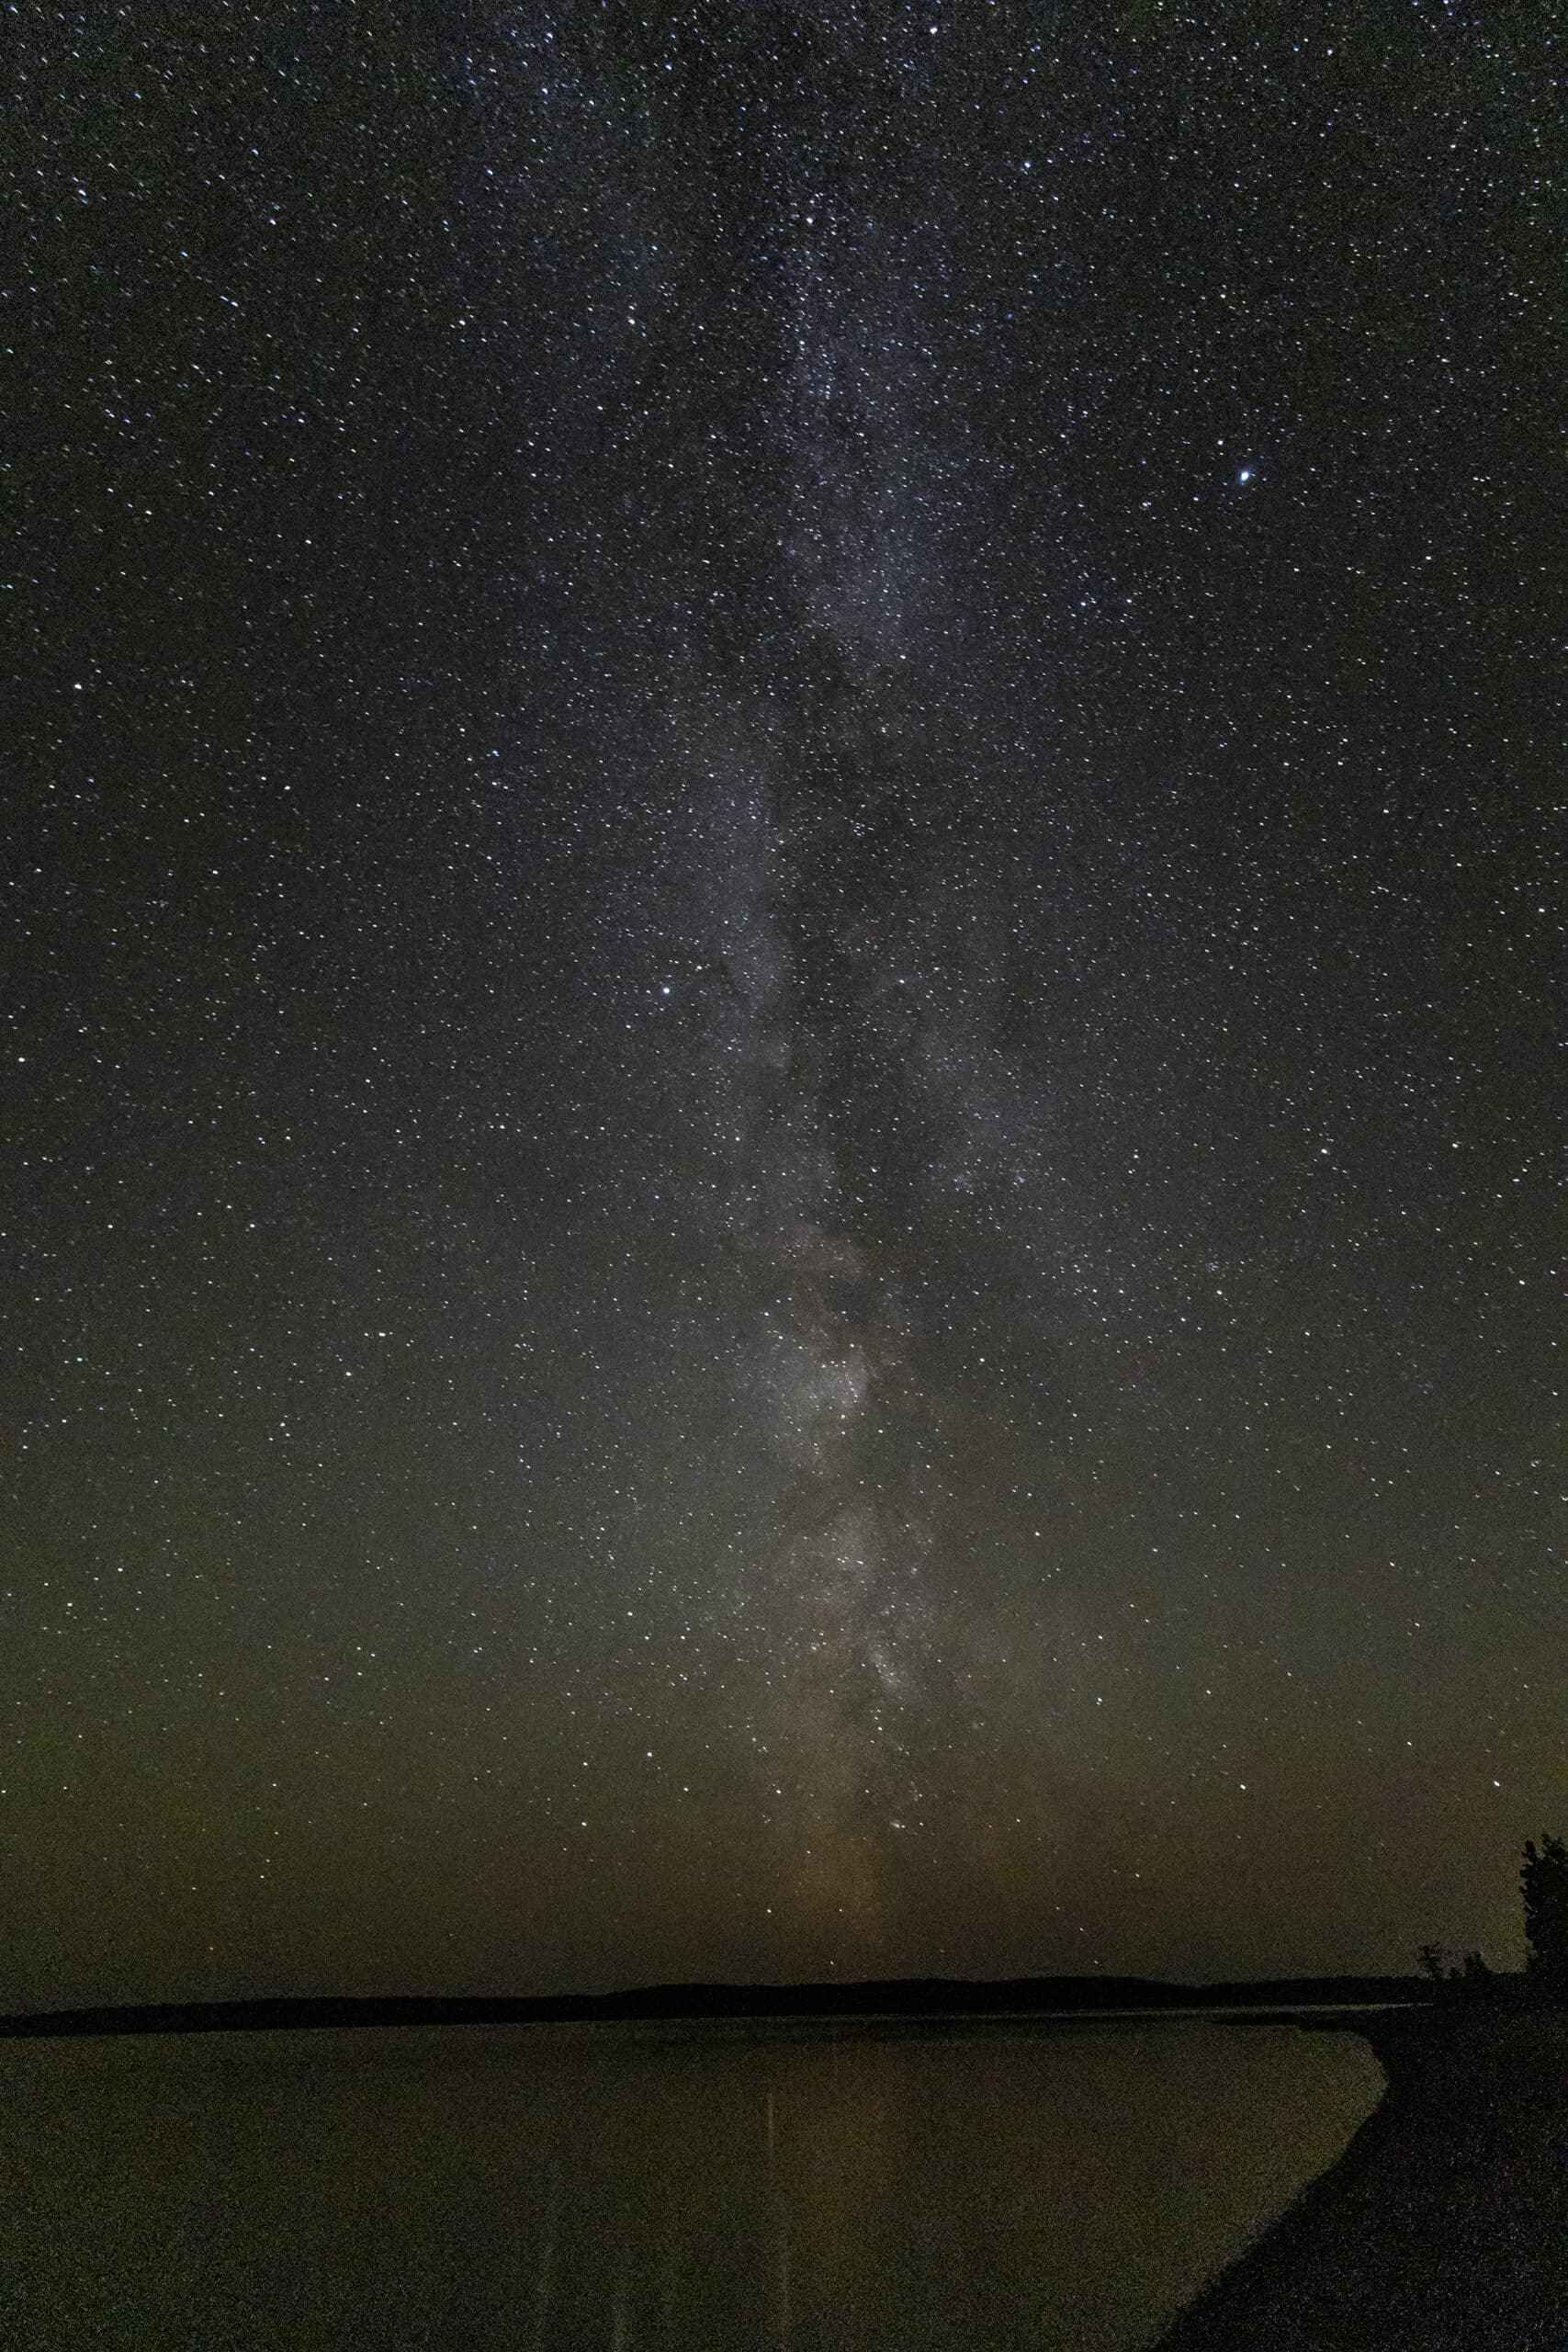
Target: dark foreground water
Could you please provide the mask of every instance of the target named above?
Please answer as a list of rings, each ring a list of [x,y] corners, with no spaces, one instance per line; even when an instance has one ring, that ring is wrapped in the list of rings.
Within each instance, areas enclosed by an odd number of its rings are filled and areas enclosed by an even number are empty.
[[[1146,2344],[1200,2285],[1337,2154],[1382,2088],[1378,2065],[1358,2037],[1272,2026],[1167,2023],[991,2029],[454,2028],[49,2041],[0,2044],[0,2343],[17,2347],[155,2346],[162,2352],[301,2347],[722,2351],[957,2352],[1011,2346],[1111,2352]]]

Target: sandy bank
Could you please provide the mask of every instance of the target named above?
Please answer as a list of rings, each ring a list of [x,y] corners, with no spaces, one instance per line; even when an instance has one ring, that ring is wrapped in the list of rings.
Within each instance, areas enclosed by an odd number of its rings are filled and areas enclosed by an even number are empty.
[[[1213,2283],[1159,2343],[1159,2352],[1568,2352],[1568,2014],[1534,2012],[1492,2016],[1425,2016],[1369,2021],[1362,2029],[1389,2076],[1390,2091],[1345,2154],[1251,2252]]]

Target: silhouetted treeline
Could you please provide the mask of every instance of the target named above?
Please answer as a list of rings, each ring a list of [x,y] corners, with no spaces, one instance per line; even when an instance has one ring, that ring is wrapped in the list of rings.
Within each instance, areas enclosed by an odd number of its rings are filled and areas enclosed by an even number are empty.
[[[1518,1979],[1502,1977],[1493,1971],[1480,1951],[1472,1949],[1455,1965],[1442,1947],[1429,1942],[1421,1947],[1420,1959],[1423,1973],[1436,2000],[1449,2006],[1496,2001],[1517,1985]]]
[[[1420,1948],[1419,1964],[1432,1997],[1444,2006],[1561,2004],[1568,2000],[1568,1844],[1547,1832],[1539,1849],[1533,1840],[1526,1840],[1519,1875],[1528,1956],[1523,1976],[1495,1973],[1479,1951],[1470,1951],[1455,1964],[1441,1945],[1430,1941]]]

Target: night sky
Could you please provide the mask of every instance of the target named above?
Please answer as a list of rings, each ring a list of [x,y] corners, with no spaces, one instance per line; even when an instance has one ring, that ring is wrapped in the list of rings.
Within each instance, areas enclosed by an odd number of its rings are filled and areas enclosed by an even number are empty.
[[[1568,1639],[1556,1487],[1552,1021],[1562,911],[1547,807],[1558,755],[1562,235],[1550,206],[1545,12],[1368,1],[1316,10],[1010,5],[140,5],[14,17],[7,112],[8,314],[5,1391],[0,1423],[0,2006],[276,1992],[585,1989],[655,1979],[1105,1970],[1195,1975],[1409,1966],[1427,1936],[1517,1965],[1517,1849],[1564,1818]]]

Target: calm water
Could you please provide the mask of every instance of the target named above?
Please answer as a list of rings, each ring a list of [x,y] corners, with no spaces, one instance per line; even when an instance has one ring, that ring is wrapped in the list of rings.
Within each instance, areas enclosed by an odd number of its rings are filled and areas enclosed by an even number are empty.
[[[0,2340],[14,2346],[156,2346],[160,2352],[236,2352],[242,2347],[476,2347],[882,2352],[1013,2346],[1108,2352],[1148,2343],[1190,2293],[1338,2153],[1382,2088],[1375,2061],[1354,2035],[1212,2023],[883,2031],[855,2028],[455,2028],[0,2043]]]

